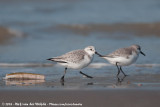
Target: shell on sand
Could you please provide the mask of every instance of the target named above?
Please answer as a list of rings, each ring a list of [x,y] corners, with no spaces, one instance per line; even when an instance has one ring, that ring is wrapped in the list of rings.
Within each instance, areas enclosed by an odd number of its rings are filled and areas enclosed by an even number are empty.
[[[17,72],[17,73],[6,74],[5,80],[6,79],[29,79],[40,80],[44,80],[45,78],[45,76],[40,74],[26,73],[21,72]]]

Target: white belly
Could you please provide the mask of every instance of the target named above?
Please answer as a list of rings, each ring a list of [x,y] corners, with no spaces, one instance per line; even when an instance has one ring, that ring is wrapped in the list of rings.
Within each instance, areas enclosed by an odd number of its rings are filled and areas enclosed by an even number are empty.
[[[130,65],[136,61],[138,57],[138,55],[136,54],[129,56],[129,58],[124,57],[110,58],[106,57],[108,58],[104,58],[106,59],[112,64],[116,65],[117,61],[118,63],[118,65],[122,66],[126,66]]]
[[[76,63],[69,62],[67,63],[61,63],[59,64],[68,68],[77,69],[81,69],[88,66],[92,61],[93,60],[93,56],[92,59],[89,59],[88,56],[85,56],[83,61],[82,59],[80,62]]]

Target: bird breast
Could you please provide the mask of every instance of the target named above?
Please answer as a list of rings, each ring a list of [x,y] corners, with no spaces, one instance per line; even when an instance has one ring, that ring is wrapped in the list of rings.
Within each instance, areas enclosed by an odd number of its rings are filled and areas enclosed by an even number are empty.
[[[68,63],[68,68],[77,69],[81,69],[88,66],[92,61],[93,59],[93,57],[88,57],[90,56],[86,55],[83,57],[85,58],[80,61],[75,63],[69,62]]]

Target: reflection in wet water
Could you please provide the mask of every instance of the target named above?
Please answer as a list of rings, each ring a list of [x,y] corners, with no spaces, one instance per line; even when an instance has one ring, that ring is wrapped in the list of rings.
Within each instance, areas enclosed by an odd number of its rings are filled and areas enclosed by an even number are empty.
[[[117,75],[117,81],[116,85],[121,85],[123,81],[124,81],[127,76],[119,77]]]
[[[86,84],[88,85],[94,85],[94,83],[93,82],[89,82],[89,83]]]
[[[45,82],[45,80],[5,80],[6,85],[9,86],[13,85],[18,86],[28,86],[32,85],[41,84]]]

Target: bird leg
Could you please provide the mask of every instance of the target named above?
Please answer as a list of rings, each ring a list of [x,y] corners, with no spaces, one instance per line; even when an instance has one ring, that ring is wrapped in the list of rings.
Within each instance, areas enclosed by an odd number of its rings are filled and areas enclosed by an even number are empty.
[[[93,77],[86,74],[80,71],[80,75],[81,74],[87,77],[88,78],[93,78]]]
[[[129,76],[125,74],[122,69],[120,65],[120,71],[122,72],[124,76]]]
[[[61,82],[64,82],[64,79],[67,69],[66,67],[63,75],[61,78]]]
[[[120,72],[120,68],[118,66],[118,62],[116,62],[116,65],[118,70],[117,77],[118,77]]]

